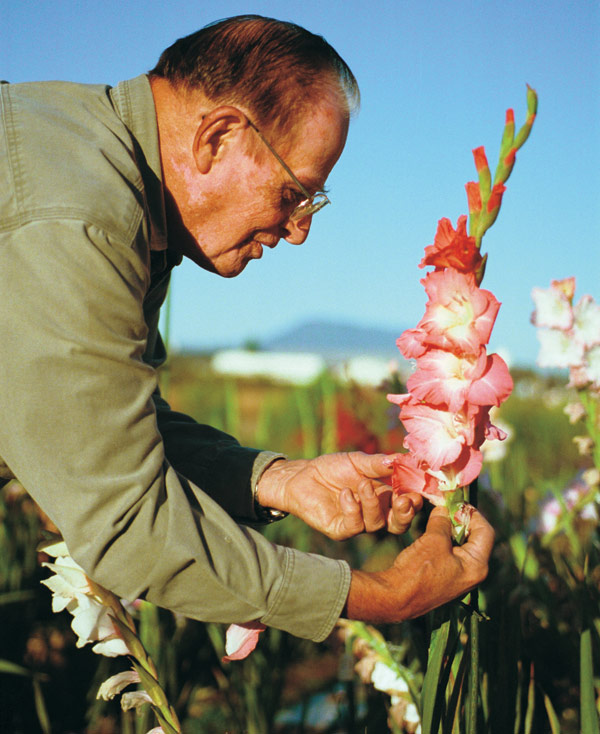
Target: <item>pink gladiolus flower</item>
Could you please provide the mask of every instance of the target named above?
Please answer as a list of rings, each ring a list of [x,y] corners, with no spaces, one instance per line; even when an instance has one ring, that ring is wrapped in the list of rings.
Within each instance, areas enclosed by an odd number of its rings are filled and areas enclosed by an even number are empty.
[[[253,651],[257,644],[260,633],[266,629],[265,625],[257,621],[254,621],[240,625],[234,624],[229,626],[226,635],[226,655],[222,658],[222,662],[227,662],[242,659],[246,657]]]
[[[500,304],[490,292],[477,287],[473,275],[460,273],[452,269],[429,273],[422,282],[429,297],[425,315],[416,327],[426,332],[423,343],[430,346],[466,354],[478,355],[482,345],[488,343]]]
[[[411,394],[417,398],[434,406],[441,407],[447,406],[448,410],[454,412],[462,408],[466,400],[473,381],[478,379],[484,372],[487,360],[484,347],[477,356],[473,355],[460,356],[448,351],[437,349],[432,349],[426,352],[417,362],[417,370],[408,378],[407,387]]]
[[[411,451],[418,461],[426,462],[430,468],[436,470],[455,461],[461,453],[463,446],[471,444],[474,438],[474,426],[468,415],[463,412],[452,413],[422,404],[406,404],[401,408],[400,417],[408,433],[404,441],[405,447]]]
[[[420,494],[429,500],[432,504],[443,506],[445,502],[443,493],[440,491],[438,479],[427,472],[420,466],[415,457],[410,454],[404,454],[394,460],[392,480],[392,487],[395,493],[403,493],[414,492]]]
[[[452,463],[437,470],[429,469],[427,472],[437,479],[439,489],[443,492],[451,491],[469,484],[476,479],[482,469],[483,457],[481,451],[471,446],[464,445],[457,459]]]
[[[448,410],[455,412],[461,409],[466,402],[477,405],[492,405],[499,406],[510,394],[513,384],[506,364],[498,354],[488,355],[482,346],[478,356],[470,355],[460,356],[448,351],[432,349],[419,359],[417,371],[410,376],[407,383],[408,390],[417,398],[438,407],[447,406]]]
[[[495,406],[497,407],[509,397],[513,388],[513,381],[507,366],[503,359],[497,354],[492,354],[487,356],[485,369],[482,375],[472,383],[468,393],[467,400],[474,405],[485,406]]]
[[[406,359],[412,359],[417,358],[424,354],[427,350],[427,348],[423,343],[426,334],[419,328],[405,330],[401,336],[397,339],[396,343],[400,351]]]

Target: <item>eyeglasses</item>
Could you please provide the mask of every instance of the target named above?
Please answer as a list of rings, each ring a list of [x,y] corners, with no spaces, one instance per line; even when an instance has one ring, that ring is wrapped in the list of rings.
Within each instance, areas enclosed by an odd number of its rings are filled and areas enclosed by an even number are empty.
[[[302,219],[313,215],[327,205],[331,203],[324,191],[318,191],[312,196],[296,177],[288,166],[270,144],[260,131],[250,119],[246,118],[250,126],[257,134],[287,173],[295,184],[306,198],[295,207],[289,216],[289,219],[296,222]]]

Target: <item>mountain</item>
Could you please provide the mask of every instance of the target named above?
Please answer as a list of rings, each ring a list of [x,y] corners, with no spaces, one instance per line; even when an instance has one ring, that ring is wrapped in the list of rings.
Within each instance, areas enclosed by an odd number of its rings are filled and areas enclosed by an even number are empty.
[[[363,355],[382,357],[386,359],[402,359],[395,342],[405,328],[401,327],[397,329],[368,328],[348,323],[342,323],[324,320],[316,320],[302,323],[261,342],[261,348],[272,351],[303,352],[311,352],[320,354],[327,360],[337,361]]]

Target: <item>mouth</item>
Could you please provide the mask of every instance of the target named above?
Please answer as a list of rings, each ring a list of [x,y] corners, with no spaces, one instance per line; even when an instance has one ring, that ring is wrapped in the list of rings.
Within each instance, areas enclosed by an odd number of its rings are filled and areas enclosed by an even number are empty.
[[[251,258],[256,259],[261,259],[263,252],[263,248],[267,247],[270,249],[274,249],[278,243],[278,240],[274,242],[262,241],[255,239],[251,239],[249,242],[250,248]]]

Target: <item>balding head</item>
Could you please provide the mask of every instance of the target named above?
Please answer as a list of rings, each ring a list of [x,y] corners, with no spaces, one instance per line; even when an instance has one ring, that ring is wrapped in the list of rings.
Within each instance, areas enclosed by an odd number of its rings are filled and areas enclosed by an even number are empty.
[[[309,108],[334,92],[349,117],[359,106],[359,87],[348,66],[334,49],[322,38],[294,24],[254,15],[244,15],[216,22],[176,42],[165,51],[150,75],[164,78],[182,91],[190,93],[196,91],[216,105],[236,105],[248,110],[255,123],[264,130],[270,130],[286,137],[293,132],[294,122],[303,116]]]

